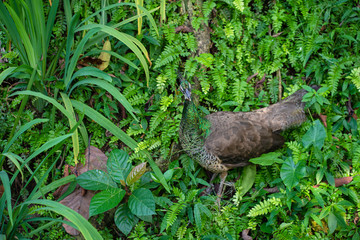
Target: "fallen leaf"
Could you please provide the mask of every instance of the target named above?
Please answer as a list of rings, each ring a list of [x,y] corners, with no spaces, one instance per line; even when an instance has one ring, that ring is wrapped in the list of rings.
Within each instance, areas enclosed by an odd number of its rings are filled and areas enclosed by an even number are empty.
[[[323,123],[325,127],[327,127],[326,118],[327,120],[327,115],[324,115],[320,114],[319,117],[320,119]]]
[[[95,191],[92,191],[88,190],[83,196],[82,193],[83,188],[79,188],[62,200],[61,199],[60,203],[72,209],[82,215],[85,219],[89,219],[89,208],[92,197],[95,195]],[[73,235],[78,235],[80,232],[72,227],[64,223],[63,226],[68,234]],[[64,220],[69,220],[65,218],[64,218]]]
[[[102,62],[102,63],[97,66],[100,70],[103,70],[107,68],[109,64],[111,56],[108,52],[101,52],[99,57],[97,58],[103,61]],[[110,51],[111,51],[111,44],[109,40],[106,40],[103,46],[103,50]]]
[[[339,187],[341,186],[349,183],[352,182],[353,178],[354,177],[343,177],[341,178],[337,178],[333,179],[335,180],[335,187]],[[312,187],[316,188],[320,186],[319,184],[315,185]],[[326,181],[323,182],[327,183]]]
[[[75,167],[71,166],[66,166],[64,170],[64,177],[69,175],[67,168],[74,174],[78,176],[90,170],[98,169],[100,170],[107,171],[106,165],[108,157],[99,149],[93,146],[91,146],[86,149],[85,153],[85,157],[86,161],[85,165],[78,163]],[[72,209],[82,215],[85,219],[89,219],[89,208],[92,197],[95,195],[95,191],[81,189],[79,185],[78,185],[74,192],[69,195],[59,202]],[[78,235],[79,231],[66,224],[62,224],[68,234],[73,235]],[[68,188],[69,184],[67,184],[58,188],[56,191],[59,196],[63,195]]]

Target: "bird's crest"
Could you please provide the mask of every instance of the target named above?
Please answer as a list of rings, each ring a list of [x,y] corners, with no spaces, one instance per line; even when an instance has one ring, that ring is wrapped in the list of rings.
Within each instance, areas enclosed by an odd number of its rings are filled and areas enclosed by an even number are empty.
[[[181,73],[178,73],[178,79],[180,82],[180,89],[183,94],[187,100],[191,101],[191,84],[185,79]]]

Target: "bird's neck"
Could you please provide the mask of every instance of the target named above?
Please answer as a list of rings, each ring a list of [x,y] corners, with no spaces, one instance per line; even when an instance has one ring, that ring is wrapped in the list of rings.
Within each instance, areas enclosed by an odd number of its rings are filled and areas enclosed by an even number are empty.
[[[194,151],[199,148],[203,147],[205,139],[209,133],[210,127],[210,122],[204,118],[200,116],[198,109],[192,101],[186,100],[184,106],[180,128],[181,136],[181,140],[183,147],[187,152]]]

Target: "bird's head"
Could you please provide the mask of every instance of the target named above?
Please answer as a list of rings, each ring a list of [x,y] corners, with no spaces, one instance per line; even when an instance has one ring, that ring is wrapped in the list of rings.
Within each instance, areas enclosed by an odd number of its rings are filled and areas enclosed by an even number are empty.
[[[179,72],[178,77],[178,78],[180,82],[180,89],[183,94],[185,97],[185,99],[191,101],[191,85]]]

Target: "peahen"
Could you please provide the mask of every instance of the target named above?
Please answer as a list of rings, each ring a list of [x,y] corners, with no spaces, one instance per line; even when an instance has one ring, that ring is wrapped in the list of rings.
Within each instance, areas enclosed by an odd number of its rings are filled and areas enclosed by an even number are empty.
[[[250,164],[248,160],[252,158],[260,156],[261,154],[273,151],[281,147],[284,142],[284,138],[278,133],[293,126],[301,125],[306,119],[304,109],[305,103],[302,102],[302,98],[306,94],[306,90],[299,90],[290,96],[279,102],[270,106],[250,112],[216,112],[203,117],[199,113],[197,107],[192,100],[191,93],[191,86],[179,73],[180,83],[180,89],[185,96],[185,100],[179,132],[179,137],[182,147],[191,158],[196,161],[204,168],[214,173],[210,183],[218,173],[221,179],[219,189],[217,193],[217,200],[219,205],[224,183],[227,175],[227,171],[234,168],[243,167]]]

